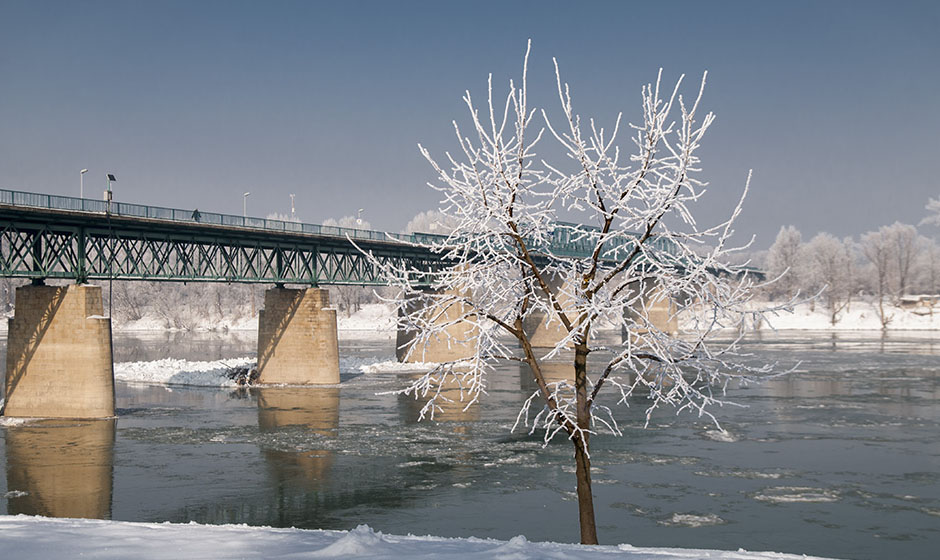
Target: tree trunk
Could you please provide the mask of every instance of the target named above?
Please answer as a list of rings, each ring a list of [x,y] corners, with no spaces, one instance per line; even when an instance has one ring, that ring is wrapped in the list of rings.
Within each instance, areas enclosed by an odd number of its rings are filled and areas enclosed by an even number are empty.
[[[582,342],[575,345],[575,385],[577,408],[577,424],[582,431],[572,439],[575,450],[576,472],[581,540],[581,544],[598,544],[597,538],[591,481],[590,460],[588,454],[589,436],[587,431],[590,427],[590,412],[587,400],[587,386],[586,361],[588,352],[587,345]]]
[[[591,485],[590,460],[584,449],[584,443],[577,439],[573,440],[575,450],[576,472],[581,540],[581,544],[598,544],[595,521],[593,499]]]

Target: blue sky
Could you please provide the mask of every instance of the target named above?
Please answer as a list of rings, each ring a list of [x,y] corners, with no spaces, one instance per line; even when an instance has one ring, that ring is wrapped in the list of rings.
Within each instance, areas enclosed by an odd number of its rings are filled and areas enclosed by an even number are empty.
[[[121,2],[0,0],[0,188],[78,195],[80,168],[89,168],[85,192],[99,197],[107,171],[117,175],[116,197],[131,202],[240,213],[243,191],[252,191],[248,210],[255,215],[290,211],[289,193],[296,193],[298,213],[308,222],[354,214],[359,207],[376,228],[399,230],[415,213],[436,207],[438,195],[424,185],[434,174],[415,148],[419,141],[439,154],[454,147],[450,120],[466,118],[460,97],[467,88],[482,98],[488,72],[500,88],[519,71],[527,38],[533,38],[529,97],[554,109],[551,58],[557,56],[581,114],[611,121],[619,110],[634,121],[639,115],[639,89],[663,66],[666,77],[710,71],[704,104],[718,115],[701,152],[710,191],[699,212],[705,224],[723,217],[737,198],[748,169],[754,168],[752,191],[737,231],[758,236],[757,247],[767,247],[782,224],[794,224],[808,236],[822,229],[841,236],[857,234],[894,221],[919,222],[928,198],[940,195],[934,161],[940,156],[938,92],[940,88],[940,2],[733,2]]]

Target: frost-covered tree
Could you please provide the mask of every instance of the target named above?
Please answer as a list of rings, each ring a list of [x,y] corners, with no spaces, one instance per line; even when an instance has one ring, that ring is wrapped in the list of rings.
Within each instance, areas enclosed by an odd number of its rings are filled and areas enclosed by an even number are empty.
[[[940,254],[940,247],[935,240],[923,236],[919,244],[920,248],[921,261],[919,269],[921,270],[919,287],[921,292],[937,295],[940,291]]]
[[[921,224],[931,224],[940,226],[940,196],[936,199],[930,198],[925,208],[928,212],[928,216],[921,221]]]
[[[827,310],[829,314],[831,324],[835,325],[838,320],[838,314],[844,310],[849,304],[851,291],[851,260],[850,255],[842,241],[828,233],[819,233],[804,248],[809,268],[807,275],[811,282],[810,289],[815,292],[821,291],[825,298]]]
[[[456,225],[451,218],[448,217],[438,210],[429,210],[415,215],[408,223],[404,229],[404,233],[414,233],[449,234],[455,229]]]
[[[895,298],[899,299],[907,294],[917,253],[917,246],[918,236],[916,228],[911,225],[896,222],[884,228],[892,246],[892,257],[895,279]]]
[[[842,243],[845,256],[846,268],[846,311],[850,311],[853,297],[860,292],[863,280],[859,274],[861,254],[858,243],[854,241],[852,237],[848,236],[843,239]]]
[[[322,223],[323,226],[348,228],[368,230],[372,229],[370,222],[353,216],[344,216],[338,220],[333,218],[329,218]]]
[[[804,273],[802,259],[802,235],[793,225],[781,227],[774,242],[769,249],[766,260],[768,277],[776,279],[769,287],[772,294],[777,295],[792,296],[798,292],[804,280],[801,275]]]
[[[876,299],[876,307],[883,330],[887,328],[891,318],[885,311],[884,300],[889,292],[889,278],[892,262],[892,241],[888,226],[884,226],[877,231],[869,232],[861,236],[861,247],[863,253],[871,265],[871,272],[869,276],[872,282],[872,286]]]
[[[625,127],[618,116],[609,129],[576,115],[569,89],[555,66],[560,113],[556,119],[530,105],[527,90],[527,52],[520,83],[510,82],[506,95],[496,100],[490,76],[488,95],[481,109],[466,92],[470,126],[467,132],[454,122],[460,155],[446,154],[444,165],[419,145],[438,175],[432,187],[442,194],[441,213],[456,224],[451,234],[427,247],[454,265],[425,276],[436,289],[428,290],[411,286],[418,272],[373,261],[401,291],[399,328],[416,332],[407,352],[418,352],[429,341],[444,339],[471,347],[469,360],[442,363],[401,391],[427,400],[420,417],[432,416],[448,401],[459,399],[468,408],[484,395],[498,362],[523,361],[537,385],[518,414],[517,424],[542,432],[545,444],[555,436],[565,436],[573,445],[582,543],[597,543],[591,483],[590,438],[601,431],[621,434],[612,406],[644,402],[646,423],[663,406],[714,419],[709,408],[722,402],[727,383],[768,371],[738,358],[735,341],[714,342],[711,336],[718,328],[743,326],[754,280],[726,261],[736,249],[729,241],[740,204],[717,227],[699,227],[692,208],[705,191],[696,151],[715,116],[700,109],[705,77],[689,102],[679,92],[682,78],[668,90],[659,78],[642,88],[642,112],[637,124]],[[686,316],[687,336],[675,337],[649,318],[651,307],[671,302],[670,314]],[[544,318],[561,329],[562,337],[550,350],[534,348],[527,323]],[[600,322],[612,322],[627,332],[622,344],[611,346],[595,336]],[[550,136],[568,156],[548,163],[536,155],[535,146]],[[543,366],[548,359],[567,359],[572,366],[567,380],[548,377]]]
[[[266,219],[273,220],[277,220],[287,222],[302,222],[301,218],[295,215],[293,217],[288,213],[281,213],[275,212],[265,215]]]

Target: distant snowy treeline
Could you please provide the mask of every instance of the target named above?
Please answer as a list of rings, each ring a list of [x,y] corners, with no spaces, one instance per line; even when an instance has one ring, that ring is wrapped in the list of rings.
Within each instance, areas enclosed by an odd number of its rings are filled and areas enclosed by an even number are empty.
[[[783,298],[799,293],[806,296],[820,294],[816,304],[824,306],[833,325],[837,324],[842,314],[850,309],[853,302],[862,300],[872,303],[883,327],[887,327],[892,317],[887,308],[903,304],[929,306],[937,303],[935,298],[926,297],[916,298],[912,295],[935,295],[940,293],[940,247],[936,240],[920,234],[915,226],[897,222],[859,236],[840,239],[824,231],[804,242],[801,232],[792,226],[782,227],[762,264],[770,279],[777,278],[766,290],[770,298]]]

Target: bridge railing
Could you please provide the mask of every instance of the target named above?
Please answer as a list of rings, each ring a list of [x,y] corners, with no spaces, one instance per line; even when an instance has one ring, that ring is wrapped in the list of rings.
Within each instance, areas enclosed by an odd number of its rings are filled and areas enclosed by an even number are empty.
[[[0,204],[49,209],[101,213],[108,213],[119,216],[256,229],[260,230],[334,236],[343,238],[348,236],[352,239],[382,241],[395,240],[407,243],[433,243],[445,240],[446,236],[423,233],[403,234],[262,218],[145,205],[132,203],[101,200],[0,189]],[[599,232],[596,227],[563,222],[559,222],[551,238],[543,249],[546,253],[560,257],[582,258],[590,255]],[[634,246],[639,235],[627,234],[620,238],[608,241],[602,258],[613,260],[624,257]],[[657,250],[676,255],[675,248],[669,238],[652,239]],[[540,249],[539,244],[533,244],[536,251]]]
[[[92,199],[0,189],[0,204],[58,210],[104,213],[120,216],[225,226],[332,236],[366,240],[385,241],[391,239],[412,243],[443,239],[444,237],[431,234],[404,234],[313,224],[291,221],[223,214],[219,213],[144,205],[132,203]]]

